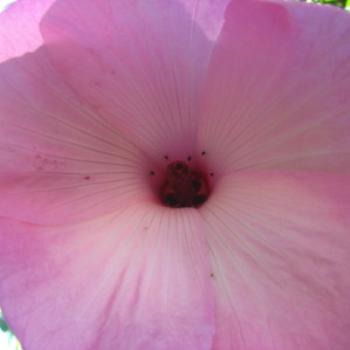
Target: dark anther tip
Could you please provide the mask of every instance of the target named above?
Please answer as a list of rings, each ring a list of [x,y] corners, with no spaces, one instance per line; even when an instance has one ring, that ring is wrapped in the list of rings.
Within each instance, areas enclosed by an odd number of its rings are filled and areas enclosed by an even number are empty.
[[[198,195],[194,197],[193,200],[194,205],[197,206],[202,204],[206,201],[206,197],[202,195]]]
[[[173,194],[167,194],[164,199],[165,203],[170,206],[172,207],[176,207],[179,203],[175,195]]]

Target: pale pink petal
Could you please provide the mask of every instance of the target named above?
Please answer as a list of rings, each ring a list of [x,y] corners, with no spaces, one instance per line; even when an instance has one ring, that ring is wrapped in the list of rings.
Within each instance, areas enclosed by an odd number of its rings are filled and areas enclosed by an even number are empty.
[[[261,171],[242,172],[222,178],[210,200],[200,211],[207,224],[207,237],[211,252],[213,269],[212,280],[216,289],[217,311],[217,330],[213,350],[268,350],[273,349],[294,350],[298,349],[317,350],[346,350],[350,348],[350,270],[350,182],[348,177],[331,174]]]
[[[225,10],[230,0],[178,0],[185,5],[185,8],[190,15],[192,20],[196,22],[200,27],[206,35],[208,39],[215,42],[221,30],[224,23],[224,16]]]
[[[47,227],[2,220],[0,226],[0,297],[6,317],[26,350],[65,350],[132,350],[210,350],[214,331],[213,318],[212,292],[209,283],[209,269],[200,216],[195,210],[175,210],[147,205],[131,207],[122,212],[80,225]]]
[[[41,45],[43,41],[41,33],[40,34],[39,24],[43,16],[55,0],[18,0],[13,4],[12,4],[2,13],[0,13],[0,62],[13,57],[21,55],[36,49]]]
[[[216,167],[226,171],[257,168],[304,169],[327,169],[331,171],[350,171],[350,101],[349,97],[350,75],[350,14],[338,9],[295,2],[273,2],[233,0],[226,13],[226,21],[218,41],[211,61],[210,70],[203,99],[200,147],[208,149],[208,153]]]
[[[85,218],[91,219],[103,213],[111,213],[119,207],[125,207],[134,202],[152,198],[151,190],[147,183],[151,166],[142,152],[125,139],[119,130],[112,126],[100,115],[81,102],[70,88],[59,79],[47,60],[45,48],[40,48],[34,53],[0,64],[0,188],[0,215],[36,223],[44,223],[48,224],[78,221]]]
[[[57,68],[76,90],[96,111],[112,122],[117,122],[127,133],[132,135],[135,142],[159,160],[166,154],[173,157],[183,157],[194,148],[198,121],[198,95],[212,45],[193,18],[196,14],[190,13],[190,8],[197,5],[195,0],[185,6],[181,1],[174,0],[170,1],[157,0],[149,1],[138,0],[106,1],[78,1],[60,0],[52,7],[43,21],[42,29],[48,49]]]

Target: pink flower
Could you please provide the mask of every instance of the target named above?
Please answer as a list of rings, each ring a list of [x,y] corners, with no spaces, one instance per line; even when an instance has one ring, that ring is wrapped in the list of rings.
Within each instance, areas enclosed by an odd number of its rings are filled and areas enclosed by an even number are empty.
[[[350,16],[341,10],[292,2],[237,0],[231,2],[220,0],[21,0],[0,16],[0,303],[9,322],[26,350],[350,350]]]

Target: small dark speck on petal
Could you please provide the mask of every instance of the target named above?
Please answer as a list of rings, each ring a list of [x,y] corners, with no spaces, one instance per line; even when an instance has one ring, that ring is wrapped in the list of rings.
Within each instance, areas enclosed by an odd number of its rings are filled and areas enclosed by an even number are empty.
[[[92,178],[89,176],[85,176],[84,179],[86,180],[90,180]]]

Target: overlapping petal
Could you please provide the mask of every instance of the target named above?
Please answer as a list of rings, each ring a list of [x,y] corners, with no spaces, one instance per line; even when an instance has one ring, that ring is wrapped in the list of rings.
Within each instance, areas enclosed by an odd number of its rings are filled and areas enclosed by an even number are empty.
[[[215,163],[223,172],[246,169],[268,168],[273,169],[302,169],[350,172],[350,120],[349,116],[350,104],[349,96],[350,76],[350,14],[338,9],[292,2],[236,1],[231,3],[226,13],[226,21],[218,41],[211,61],[209,74],[202,102],[200,146],[210,149]]]
[[[58,2],[52,7],[43,21],[42,28],[46,44],[56,67],[92,108],[102,114],[113,123],[117,123],[134,139],[137,144],[159,161],[166,153],[173,157],[183,157],[194,148],[198,123],[198,101],[199,89],[205,73],[212,45],[193,17],[196,13],[196,1],[183,3],[179,1],[146,1],[137,0],[88,2],[63,0]],[[193,13],[188,12],[193,6]]]
[[[42,44],[43,40],[40,30],[39,25],[42,18],[45,14],[49,7],[53,4],[55,0],[17,0],[16,3],[10,5],[10,7],[0,14],[0,62],[10,58],[16,57],[35,50]]]
[[[226,21],[213,54],[203,100],[199,141],[199,147],[207,150],[207,157],[212,167],[223,177],[218,183],[212,196],[201,212],[208,226],[208,239],[212,256],[214,285],[216,285],[218,329],[213,349],[308,349],[312,350],[347,349],[350,345],[348,334],[350,327],[349,311],[350,282],[347,271],[350,261],[349,246],[350,184],[350,127],[348,94],[350,81],[350,47],[349,43],[350,25],[349,15],[340,11],[290,2],[233,1],[226,13]]]
[[[199,1],[193,0],[180,0],[180,2],[184,4],[185,8],[190,15],[193,22],[194,20],[209,40],[215,43],[224,23],[224,16],[226,8],[230,0],[203,0]]]
[[[148,182],[150,158],[130,135],[123,134],[123,119],[116,114],[112,118],[86,98],[69,78],[69,74],[48,59],[48,46],[41,46],[33,53],[3,63],[0,68],[1,84],[0,120],[1,124],[1,178],[0,271],[1,279],[0,290],[1,302],[10,324],[26,349],[44,350],[49,343],[52,349],[138,349],[210,349],[214,330],[213,299],[209,285],[210,272],[200,218],[195,210],[174,212],[149,204],[153,196]],[[143,207],[135,207],[135,199],[139,204],[145,202]],[[96,98],[102,97],[101,90]]]

